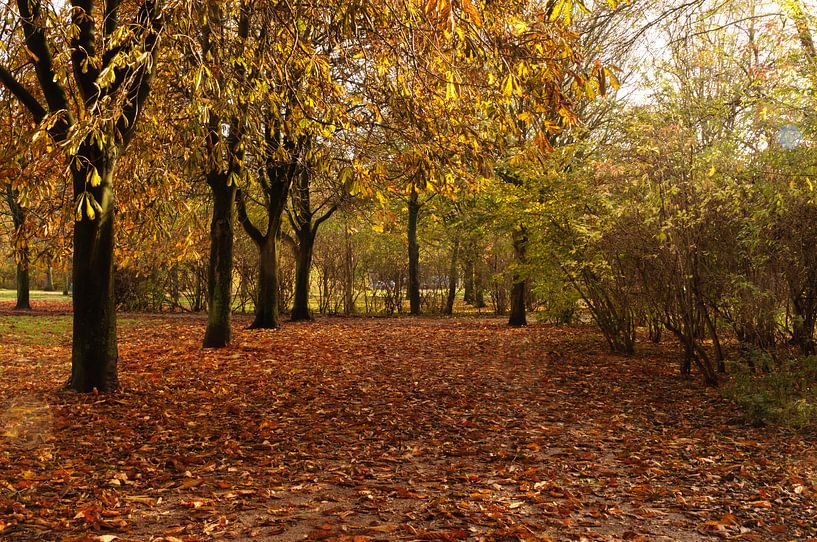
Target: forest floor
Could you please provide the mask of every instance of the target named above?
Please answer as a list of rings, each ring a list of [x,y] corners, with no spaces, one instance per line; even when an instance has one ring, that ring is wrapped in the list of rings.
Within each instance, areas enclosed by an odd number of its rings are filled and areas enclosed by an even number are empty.
[[[69,306],[49,303],[50,309],[13,317],[8,302],[0,304],[0,540],[196,541],[203,540],[619,540],[636,541],[737,539],[763,541],[817,539],[817,449],[809,438],[774,428],[751,428],[718,392],[677,376],[678,351],[672,343],[645,346],[633,357],[609,356],[602,339],[591,328],[536,325],[514,330],[497,318],[329,319],[286,325],[279,331],[245,331],[246,319],[236,318],[234,344],[223,350],[200,349],[205,322],[201,317],[126,315],[120,330],[120,391],[112,395],[81,395],[61,390],[70,368]]]

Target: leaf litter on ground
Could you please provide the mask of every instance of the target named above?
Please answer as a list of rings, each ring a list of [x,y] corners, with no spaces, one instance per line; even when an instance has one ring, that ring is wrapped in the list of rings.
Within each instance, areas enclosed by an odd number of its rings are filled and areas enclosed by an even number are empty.
[[[120,332],[120,392],[110,395],[82,395],[60,390],[70,363],[70,343],[50,340],[43,346],[5,334],[0,389],[0,537],[5,540],[128,541],[283,540],[728,540],[817,540],[817,454],[807,437],[775,429],[750,427],[716,391],[678,377],[674,345],[645,346],[640,354],[626,358],[606,354],[603,341],[591,328],[536,325],[521,329],[507,328],[500,319],[398,319],[330,318],[285,326],[278,331],[249,331],[243,318],[236,318],[234,344],[222,350],[200,349],[204,319],[178,316],[138,316]]]

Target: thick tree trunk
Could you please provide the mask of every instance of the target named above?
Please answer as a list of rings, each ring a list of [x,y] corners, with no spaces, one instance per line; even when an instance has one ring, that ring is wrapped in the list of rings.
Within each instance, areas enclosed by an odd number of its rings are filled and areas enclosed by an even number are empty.
[[[25,253],[17,264],[16,269],[16,310],[30,310],[30,284],[27,249],[24,249]]]
[[[276,329],[280,327],[279,304],[279,282],[277,252],[277,241],[275,235],[268,234],[263,240],[259,247],[259,268],[258,289],[255,318],[249,329]]]
[[[524,226],[514,229],[513,238],[513,242],[514,256],[516,268],[514,274],[511,292],[511,308],[509,320],[509,325],[514,326],[523,326],[527,325],[526,316],[526,282],[523,271],[519,268],[526,263],[526,249],[527,239]]]
[[[453,246],[449,270],[449,275],[448,294],[444,314],[449,315],[453,314],[453,308],[455,300],[458,280],[457,273],[459,247],[460,243],[458,239],[455,241]]]
[[[419,277],[419,246],[417,234],[417,229],[420,207],[417,191],[413,188],[412,190],[408,205],[408,257],[409,261],[408,294],[410,306],[410,313],[413,315],[419,315],[421,311],[420,284]]]
[[[212,172],[208,176],[208,182],[212,191],[214,203],[210,234],[211,245],[208,272],[208,322],[203,343],[204,347],[217,348],[226,346],[231,339],[232,279],[234,232],[234,208],[236,189],[235,184],[227,185],[228,174]]]
[[[296,256],[295,287],[293,306],[291,317],[291,321],[303,321],[311,319],[309,309],[310,273],[313,254],[315,234],[312,230],[310,225],[303,225],[303,228],[297,232],[298,243]]]
[[[114,160],[97,160],[97,170],[102,178],[99,187],[86,187],[87,171],[85,167],[78,171],[72,167],[74,191],[77,196],[87,189],[97,203],[94,220],[89,218],[86,205],[82,206],[83,218],[74,223],[73,282],[73,333],[72,372],[68,387],[80,392],[89,392],[95,389],[102,392],[114,391],[118,385],[117,364],[118,358],[113,270],[114,238],[114,200],[112,182]]]

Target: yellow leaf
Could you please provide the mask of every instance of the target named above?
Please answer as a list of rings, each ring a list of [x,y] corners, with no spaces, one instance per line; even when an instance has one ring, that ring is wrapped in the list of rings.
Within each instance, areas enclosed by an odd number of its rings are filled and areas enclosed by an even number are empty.
[[[89,198],[85,197],[85,208],[86,214],[90,220],[94,220],[96,215],[95,211],[91,203]]]
[[[570,19],[572,8],[572,0],[558,0],[554,6],[550,14],[549,18],[550,22],[555,22],[560,16],[564,16],[565,20],[565,24],[570,24]]]
[[[707,176],[710,177],[714,176],[716,172],[716,168],[713,166],[712,166],[707,173]]]
[[[608,83],[614,90],[618,90],[620,87],[620,83],[614,72],[608,68],[604,68],[603,72],[606,77]]]
[[[515,86],[514,78],[513,74],[509,74],[505,79],[502,86],[502,91],[504,95],[509,97],[513,95]]]
[[[87,177],[87,181],[89,182],[92,187],[98,187],[101,183],[101,178],[96,168],[92,168],[89,172]]]
[[[85,198],[85,193],[81,193],[77,200],[77,204],[75,212],[75,220],[77,221],[81,221],[82,219],[82,207],[83,201]]]
[[[456,87],[454,83],[449,81],[446,86],[446,97],[445,95],[446,100],[455,100],[457,97]]]

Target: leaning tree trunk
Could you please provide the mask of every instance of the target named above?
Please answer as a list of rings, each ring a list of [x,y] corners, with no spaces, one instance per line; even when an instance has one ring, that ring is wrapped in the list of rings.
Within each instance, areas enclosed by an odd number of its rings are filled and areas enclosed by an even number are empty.
[[[527,239],[524,226],[520,226],[513,231],[513,245],[515,264],[516,267],[513,274],[513,281],[511,293],[511,310],[509,320],[509,325],[514,326],[523,326],[527,325],[526,316],[526,281],[524,277],[524,271],[520,268],[526,263],[526,251]]]
[[[460,243],[458,238],[453,245],[449,271],[449,275],[448,294],[444,314],[449,315],[453,314],[453,308],[455,300],[458,279],[457,274],[458,256]]]
[[[413,315],[419,315],[421,311],[420,284],[419,279],[419,246],[417,234],[417,229],[420,207],[418,196],[416,189],[412,188],[411,195],[408,204],[408,257],[409,261],[408,294],[410,306],[410,313]]]
[[[89,171],[84,166],[78,171],[72,166],[74,191],[78,196],[87,190],[97,205],[90,203],[82,205],[82,218],[74,223],[73,244],[73,336],[72,371],[69,386],[78,392],[89,392],[95,389],[102,392],[112,391],[118,387],[117,366],[118,358],[113,270],[114,238],[114,199],[112,183],[114,159],[100,159],[95,162],[101,179],[98,187],[86,186]],[[88,208],[94,209],[93,213],[88,212]]]
[[[208,322],[202,346],[217,348],[226,346],[231,339],[232,277],[234,233],[234,219],[233,219],[236,188],[235,184],[228,185],[228,174],[224,173],[211,172],[207,179],[213,194],[214,203],[210,234],[211,245],[208,272]]]
[[[291,321],[301,321],[310,320],[309,303],[309,279],[314,247],[315,233],[312,229],[310,224],[305,224],[296,232],[298,241],[296,256],[295,287],[293,306],[291,317]]]

